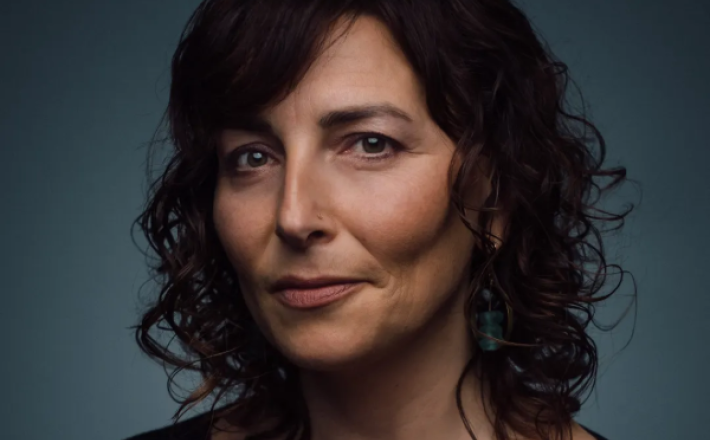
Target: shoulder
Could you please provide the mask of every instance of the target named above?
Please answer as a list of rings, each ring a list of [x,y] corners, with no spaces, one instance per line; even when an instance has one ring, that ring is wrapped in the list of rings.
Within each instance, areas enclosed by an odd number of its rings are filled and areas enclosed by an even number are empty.
[[[212,413],[207,412],[193,417],[177,423],[146,432],[130,437],[124,440],[202,440],[206,439],[217,440],[244,440],[247,433],[234,427],[223,419],[214,424],[216,429],[213,431],[213,424]],[[589,428],[588,428],[573,421],[573,440],[609,440]]]
[[[179,422],[130,437],[124,440],[239,440],[243,440],[251,433],[246,430],[242,429],[231,423],[225,418],[215,419],[215,412],[209,411]],[[268,428],[273,426],[266,422],[261,428]]]
[[[211,418],[209,413],[204,413],[179,422],[135,435],[124,440],[204,440],[211,429]]]
[[[602,436],[589,428],[574,422],[573,425],[573,440],[608,440],[607,438]]]

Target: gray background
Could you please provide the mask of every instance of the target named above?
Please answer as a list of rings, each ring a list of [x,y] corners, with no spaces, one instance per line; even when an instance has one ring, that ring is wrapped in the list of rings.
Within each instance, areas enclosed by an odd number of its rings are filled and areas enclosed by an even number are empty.
[[[146,279],[143,258],[130,240],[129,228],[143,201],[145,144],[150,140],[166,102],[169,60],[185,20],[198,2],[185,0],[37,0],[9,1],[0,2],[0,186],[1,288],[0,330],[4,340],[0,370],[2,385],[0,437],[4,439],[41,440],[49,439],[114,440],[167,423],[176,406],[168,397],[163,370],[140,354],[127,327],[136,322],[139,288]],[[613,239],[612,255],[636,275],[639,287],[636,332],[627,349],[621,350],[631,334],[633,312],[611,333],[597,336],[603,361],[598,386],[577,419],[613,439],[705,439],[707,380],[703,370],[710,360],[703,340],[710,330],[707,281],[709,196],[707,131],[710,121],[710,3],[701,1],[529,0],[523,6],[560,58],[568,63],[591,108],[590,115],[605,135],[609,145],[609,165],[626,164],[630,176],[643,184],[643,202],[629,222],[626,233]],[[616,301],[600,311],[607,323],[622,312],[632,285],[628,281]],[[639,193],[627,190],[623,195],[636,198]]]

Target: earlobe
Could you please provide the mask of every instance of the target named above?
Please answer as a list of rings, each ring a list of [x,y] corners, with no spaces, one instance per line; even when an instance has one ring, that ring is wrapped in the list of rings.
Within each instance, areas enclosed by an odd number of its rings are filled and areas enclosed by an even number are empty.
[[[506,240],[507,234],[507,230],[509,223],[509,216],[507,212],[501,209],[491,213],[491,217],[489,224],[488,231],[490,235],[489,237],[493,242],[496,248],[500,249]]]
[[[491,176],[488,158],[483,155],[479,155],[473,163],[468,162],[462,157],[464,153],[457,150],[453,159],[452,168],[455,178],[460,176],[463,184],[461,196],[461,200],[467,211],[479,209],[483,206],[490,193],[492,188],[490,174]]]
[[[456,153],[454,161],[454,168],[457,176],[460,175],[463,183],[462,191],[460,197],[468,219],[469,213],[473,216],[472,220],[476,219],[480,210],[484,206],[492,191],[493,187],[491,181],[491,176],[489,162],[488,158],[482,155],[477,156],[474,163],[465,163],[460,154]]]
[[[476,159],[475,163],[471,165],[467,176],[463,177],[466,181],[462,198],[466,219],[472,224],[479,224],[479,216],[484,215],[487,220],[483,232],[499,249],[505,240],[509,223],[509,213],[503,209],[502,203],[504,199],[500,193],[500,178],[493,168],[488,156],[481,154]],[[461,167],[465,165],[460,155],[456,153],[454,165],[457,172],[462,172]],[[484,212],[480,211],[483,207],[488,209]]]
[[[505,241],[507,234],[507,229],[509,225],[509,213],[503,208],[503,199],[500,193],[500,175],[495,172],[495,177],[489,178],[490,191],[488,199],[492,201],[489,206],[492,210],[490,214],[487,230],[490,234],[490,239],[493,240],[494,246],[499,249]]]

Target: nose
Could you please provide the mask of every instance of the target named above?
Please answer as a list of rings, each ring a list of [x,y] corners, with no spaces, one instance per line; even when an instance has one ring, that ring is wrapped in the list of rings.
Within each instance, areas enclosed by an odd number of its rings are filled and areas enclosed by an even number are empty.
[[[328,184],[323,179],[318,166],[318,159],[309,154],[301,154],[286,161],[282,194],[278,209],[276,225],[276,234],[289,245],[300,249],[307,248],[316,242],[320,242],[330,239],[332,233],[326,213],[329,199]]]

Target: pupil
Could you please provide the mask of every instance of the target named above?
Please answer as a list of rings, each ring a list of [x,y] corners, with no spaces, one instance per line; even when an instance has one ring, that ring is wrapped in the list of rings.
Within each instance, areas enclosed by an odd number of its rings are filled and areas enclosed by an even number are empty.
[[[376,149],[374,150],[378,150],[377,146],[378,147],[380,143],[381,145],[381,141],[380,139],[375,137],[371,137],[366,139],[365,148],[365,150],[369,150],[370,147],[374,147]],[[368,151],[368,152],[372,152],[372,151]],[[376,151],[374,151],[374,152],[378,152]]]
[[[258,152],[253,152],[249,157],[248,163],[253,166],[258,166],[263,165],[263,162],[264,156],[262,153]],[[256,161],[250,159],[253,158],[251,157],[256,158]]]

